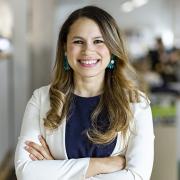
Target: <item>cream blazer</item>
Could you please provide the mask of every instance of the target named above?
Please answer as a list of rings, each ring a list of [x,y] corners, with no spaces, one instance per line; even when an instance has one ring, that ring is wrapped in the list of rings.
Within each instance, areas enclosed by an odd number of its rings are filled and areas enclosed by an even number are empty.
[[[51,131],[44,128],[43,123],[43,119],[50,108],[49,91],[50,86],[45,86],[35,90],[27,105],[24,115],[21,130],[20,136],[19,136],[15,154],[15,167],[17,178],[19,180],[84,180],[89,163],[90,158],[68,159],[65,144],[65,131],[66,121],[55,130]],[[106,174],[101,174],[87,179],[92,180],[149,180],[152,170],[154,155],[154,136],[152,118],[151,109],[148,102],[143,98],[141,98],[141,102],[132,104],[132,110],[134,114],[134,118],[126,137],[124,143],[122,143],[122,136],[120,132],[118,134],[117,142],[111,156],[115,156],[121,154],[125,155],[126,161],[126,165],[125,169],[117,172]],[[40,144],[38,137],[39,134],[43,135],[55,160],[32,161],[29,157],[29,153],[24,150],[26,139]],[[125,146],[121,145],[125,143]]]

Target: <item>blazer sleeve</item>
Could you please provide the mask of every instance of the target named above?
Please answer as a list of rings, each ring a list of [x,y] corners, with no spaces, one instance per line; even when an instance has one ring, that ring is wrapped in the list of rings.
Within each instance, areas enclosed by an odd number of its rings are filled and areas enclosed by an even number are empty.
[[[18,180],[35,180],[39,179],[48,180],[50,179],[55,180],[75,180],[73,179],[80,180],[85,179],[85,175],[89,164],[89,158],[85,158],[65,160],[50,160],[36,161],[32,161],[29,156],[29,153],[24,149],[25,145],[24,143],[26,140],[30,140],[36,143],[40,143],[38,139],[38,135],[41,134],[40,127],[40,90],[36,90],[33,94],[32,98],[29,101],[26,108],[23,119],[20,136],[18,140],[18,142],[15,153],[15,165],[16,175]]]
[[[91,178],[91,180],[111,180],[109,179],[118,180],[149,180],[151,175],[153,165],[154,155],[154,135],[152,117],[151,109],[148,101],[143,98],[143,99],[140,103],[136,103],[134,106],[134,125],[135,129],[131,131],[125,156],[126,160],[126,168],[123,170],[112,173],[106,174],[101,174]]]

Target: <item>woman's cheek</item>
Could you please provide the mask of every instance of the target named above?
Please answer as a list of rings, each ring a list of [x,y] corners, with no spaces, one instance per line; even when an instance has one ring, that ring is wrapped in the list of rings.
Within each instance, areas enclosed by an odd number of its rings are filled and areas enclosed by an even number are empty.
[[[102,54],[101,55],[105,56],[109,56],[110,58],[110,53],[109,49],[105,46],[101,46],[99,47],[98,48],[98,52]]]
[[[68,53],[71,54],[77,54],[81,52],[81,47],[73,45],[70,45],[68,48]]]

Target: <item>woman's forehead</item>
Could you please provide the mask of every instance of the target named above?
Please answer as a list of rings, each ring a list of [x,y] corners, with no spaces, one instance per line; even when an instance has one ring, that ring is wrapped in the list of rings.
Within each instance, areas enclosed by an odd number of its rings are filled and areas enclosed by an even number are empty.
[[[87,36],[98,37],[102,37],[102,35],[100,29],[98,25],[94,20],[87,18],[80,18],[78,19],[71,25],[70,30],[68,34],[68,35],[72,37],[77,36],[81,37],[85,36],[89,35]]]

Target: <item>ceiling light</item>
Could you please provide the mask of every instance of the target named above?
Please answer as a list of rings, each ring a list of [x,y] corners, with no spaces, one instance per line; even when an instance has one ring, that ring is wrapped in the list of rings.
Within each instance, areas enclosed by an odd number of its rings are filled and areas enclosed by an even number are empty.
[[[132,0],[132,4],[133,3],[135,7],[139,7],[144,5],[149,1],[147,0]]]
[[[134,6],[132,2],[130,1],[123,3],[121,7],[124,12],[129,12],[133,10],[134,8]]]
[[[147,0],[131,0],[124,2],[121,6],[122,11],[126,12],[130,12],[135,9],[135,8],[140,7],[144,5],[149,1]]]

